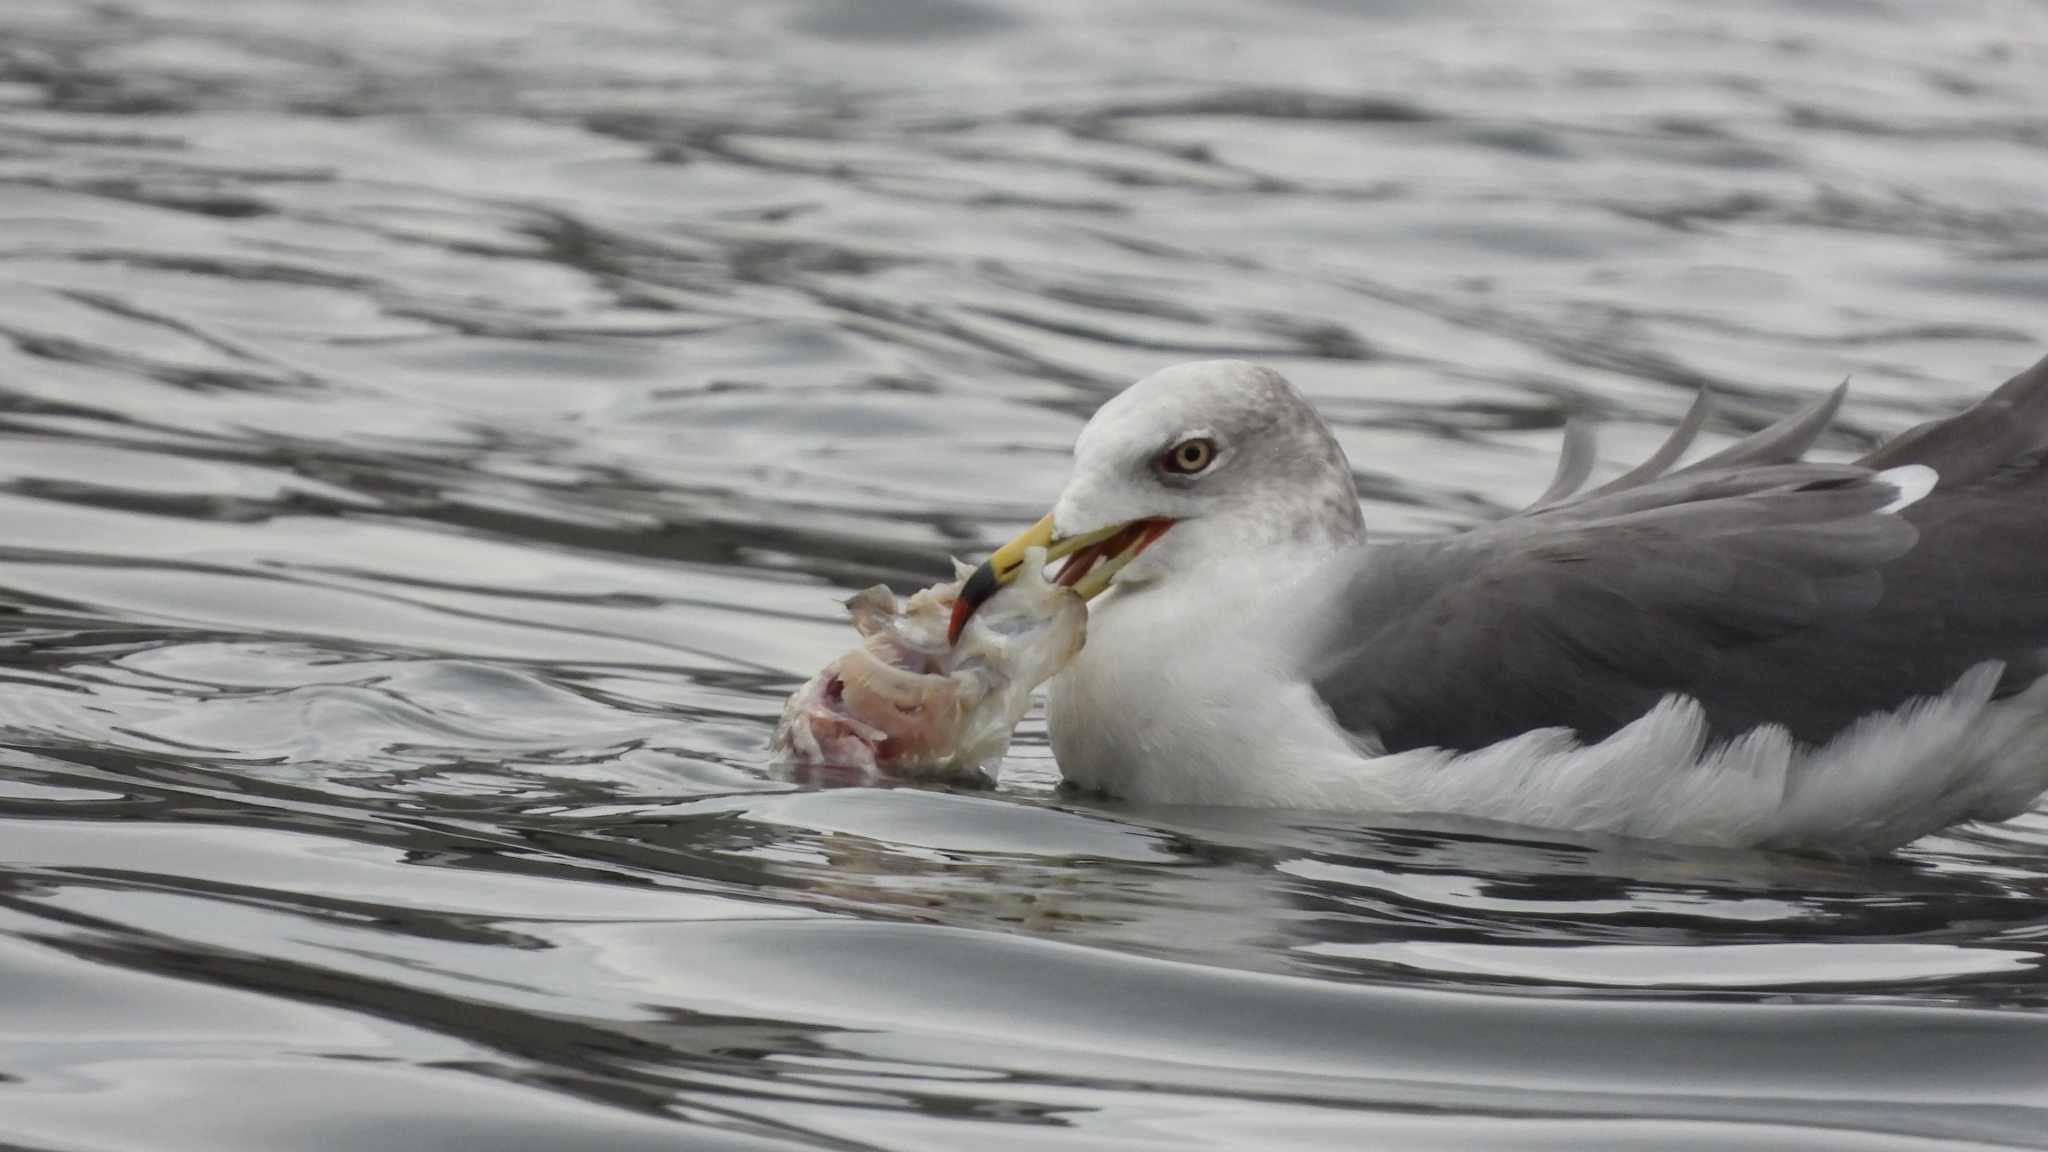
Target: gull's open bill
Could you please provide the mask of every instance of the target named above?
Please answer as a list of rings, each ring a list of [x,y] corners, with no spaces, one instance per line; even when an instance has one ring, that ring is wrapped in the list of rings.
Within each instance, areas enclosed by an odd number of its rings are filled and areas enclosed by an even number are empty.
[[[1172,527],[1171,519],[1141,519],[1087,533],[1055,538],[1054,518],[1050,514],[996,551],[967,577],[955,601],[948,634],[956,642],[970,619],[981,606],[1025,569],[1034,551],[1043,555],[1038,565],[1067,558],[1055,582],[1074,591],[1085,602],[1104,592],[1117,573]]]

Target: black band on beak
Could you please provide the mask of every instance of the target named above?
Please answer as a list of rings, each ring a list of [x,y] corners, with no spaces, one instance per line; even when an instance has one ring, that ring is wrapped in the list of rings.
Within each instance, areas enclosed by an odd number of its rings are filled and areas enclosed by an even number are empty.
[[[949,624],[948,635],[949,643],[957,643],[960,633],[973,613],[999,590],[1001,583],[992,559],[981,564],[971,573],[960,589]]]

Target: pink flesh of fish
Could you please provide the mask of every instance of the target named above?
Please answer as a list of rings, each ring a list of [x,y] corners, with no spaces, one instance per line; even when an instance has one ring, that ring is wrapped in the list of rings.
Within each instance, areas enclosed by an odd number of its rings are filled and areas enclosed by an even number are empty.
[[[1078,595],[1044,580],[1042,555],[970,617],[957,645],[947,645],[947,629],[961,581],[935,585],[902,602],[880,585],[856,594],[845,606],[864,642],[830,664],[789,698],[771,746],[778,762],[800,769],[837,769],[863,776],[925,777],[980,776],[991,780],[1034,690],[1076,654],[1084,644],[1086,609]]]

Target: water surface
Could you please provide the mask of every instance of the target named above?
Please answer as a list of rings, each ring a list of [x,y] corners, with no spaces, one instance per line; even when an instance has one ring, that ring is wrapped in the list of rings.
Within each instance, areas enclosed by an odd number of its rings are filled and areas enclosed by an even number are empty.
[[[1141,809],[1061,797],[1040,721],[1028,720],[997,792],[796,788],[766,771],[763,749],[782,695],[850,641],[834,601],[876,580],[912,588],[1036,518],[1057,492],[1081,420],[1121,384],[1178,359],[1247,356],[1286,371],[1337,424],[1379,534],[1441,532],[1497,515],[1540,492],[1565,419],[1600,416],[1611,466],[1642,455],[1708,383],[1737,433],[1853,377],[1838,454],[1971,398],[2040,355],[2048,272],[2048,14],[2038,4],[1158,3],[998,0],[836,2],[9,0],[0,15],[0,1144],[42,1152],[144,1149],[1876,1148],[2048,1146],[2048,815],[1933,838],[1869,865],[1671,849],[1435,820]]]

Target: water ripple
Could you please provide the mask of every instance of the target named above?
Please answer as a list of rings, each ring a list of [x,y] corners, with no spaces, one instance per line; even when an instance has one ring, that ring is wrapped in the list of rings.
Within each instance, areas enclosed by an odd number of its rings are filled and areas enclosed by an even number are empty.
[[[797,788],[762,764],[782,695],[848,641],[836,600],[875,580],[910,588],[1041,514],[1081,420],[1119,385],[1175,359],[1243,355],[1287,371],[1333,419],[1379,534],[1442,532],[1522,505],[1543,487],[1565,421],[1600,416],[1614,461],[1641,457],[1705,384],[1724,399],[1714,435],[1740,434],[1851,376],[1855,399],[1825,450],[1846,453],[1977,393],[2038,355],[2048,228],[2043,16],[2027,3],[1521,7],[1494,3],[1072,6],[1031,0],[894,0],[887,4],[496,0],[363,3],[15,0],[0,19],[0,986],[0,1143],[27,1148],[613,1147],[860,1148],[1851,1147],[2042,1146],[2048,815],[1958,831],[1868,865],[1701,852],[1448,820],[1141,809],[1061,795],[1040,717],[1027,718],[998,791]]]

